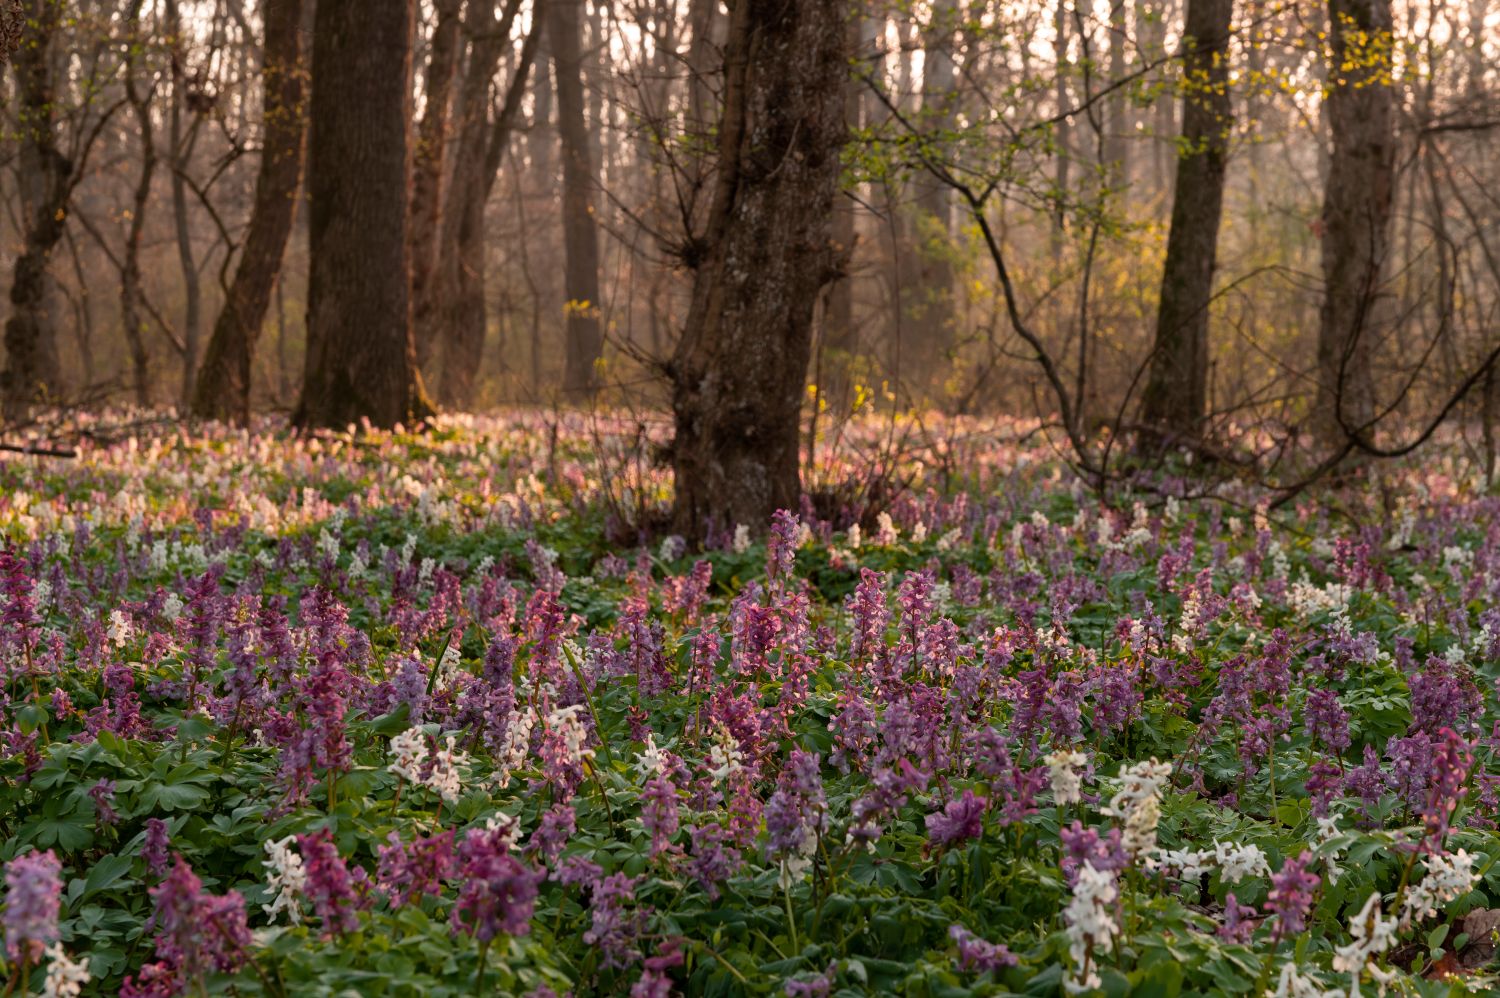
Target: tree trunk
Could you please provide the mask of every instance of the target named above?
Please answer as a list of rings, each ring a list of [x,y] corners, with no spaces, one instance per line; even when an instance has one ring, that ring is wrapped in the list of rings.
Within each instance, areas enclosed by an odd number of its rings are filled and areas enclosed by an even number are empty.
[[[585,97],[582,79],[581,30],[581,0],[552,0],[548,7],[547,35],[553,58],[558,115],[558,130],[563,166],[562,214],[565,257],[565,359],[563,395],[574,403],[590,399],[598,388],[595,364],[602,354],[598,273],[599,255],[593,200],[596,183],[585,116]]]
[[[409,233],[413,311],[417,319],[414,331],[419,368],[426,369],[435,340],[436,326],[421,320],[432,314],[433,306],[427,299],[433,292],[433,276],[437,261],[437,240],[441,230],[444,199],[443,183],[448,161],[446,152],[452,107],[453,85],[463,49],[461,9],[463,0],[440,0],[436,5],[437,15],[426,72],[425,101],[414,152],[411,218]]]
[[[62,7],[53,0],[30,0],[26,11],[32,27],[31,43],[21,46],[15,54],[20,139],[19,164],[23,212],[22,250],[15,260],[10,298],[12,309],[4,328],[6,367],[0,378],[4,416],[9,420],[23,417],[32,404],[58,400],[61,390],[61,372],[54,325],[47,302],[48,265],[52,253],[62,237],[73,183],[73,165],[58,147],[55,120],[53,65],[54,43]]]
[[[1368,334],[1389,243],[1395,163],[1394,90],[1391,80],[1392,15],[1389,0],[1329,0],[1331,61],[1324,105],[1332,145],[1321,219],[1321,258],[1325,286],[1318,341],[1318,393],[1314,426],[1324,446],[1340,446],[1349,433],[1363,433],[1374,418],[1374,388],[1370,358],[1375,345]]]
[[[26,0],[0,0],[0,70],[6,65],[12,54],[20,48],[24,34],[27,18]]]
[[[300,30],[304,0],[276,0],[265,5],[263,145],[251,219],[240,261],[212,334],[195,387],[193,413],[200,418],[233,419],[248,425],[251,408],[252,360],[273,292],[278,281],[286,246],[294,222],[302,170],[305,130],[305,70]]]
[[[1188,0],[1185,16],[1186,54],[1183,77],[1183,122],[1169,236],[1158,311],[1155,343],[1142,408],[1142,422],[1195,437],[1201,430],[1207,404],[1210,309],[1233,113],[1228,85],[1230,26],[1234,0]]]
[[[485,294],[486,272],[485,208],[500,158],[498,152],[491,160],[490,88],[502,55],[510,45],[510,33],[520,8],[520,0],[509,0],[499,21],[495,20],[493,3],[473,5],[469,35],[474,39],[459,104],[459,135],[449,196],[444,209],[443,237],[433,305],[442,345],[441,401],[459,410],[473,406],[476,374],[480,371],[487,323]],[[527,74],[518,69],[501,116],[508,124],[519,108],[519,93]],[[529,38],[523,51],[526,69],[534,56],[535,41]],[[534,18],[533,35],[539,31],[540,18]]]
[[[1131,117],[1127,87],[1119,87],[1106,98],[1107,115],[1103,153],[1109,186],[1118,188],[1129,183],[1129,138],[1131,130]],[[1125,0],[1110,0],[1109,19],[1109,83],[1117,83],[1125,78],[1126,73],[1128,44],[1127,11]]]
[[[365,419],[382,428],[423,416],[430,412],[416,367],[411,325],[406,230],[409,195],[408,129],[414,0],[318,0],[313,40],[308,177],[309,219],[308,349],[301,400],[293,420],[298,427],[342,427]]]
[[[145,338],[146,326],[142,311],[144,300],[140,259],[143,235],[158,159],[150,93],[141,93],[137,76],[137,52],[143,49],[139,22],[142,0],[133,0],[127,14],[131,35],[124,68],[126,98],[132,109],[139,133],[141,160],[120,267],[120,301],[121,321],[132,364],[132,387],[136,404],[144,409],[150,405],[149,357]]]
[[[744,524],[759,531],[778,508],[795,508],[799,500],[799,430],[816,297],[837,268],[830,227],[844,138],[843,89],[847,70],[846,5],[838,0],[740,0],[733,6],[725,60],[725,94],[715,191],[685,328],[673,361],[675,527],[681,534],[702,538],[707,530]]]
[[[187,409],[191,400],[201,338],[201,283],[193,246],[187,196],[187,172],[191,163],[196,127],[185,124],[184,117],[188,112],[188,91],[180,9],[176,0],[167,0],[165,7],[168,38],[172,49],[172,96],[169,112],[169,138],[171,154],[171,193],[174,215],[174,231],[185,294],[183,325],[181,331],[181,381],[178,399],[183,409]]]
[[[822,398],[839,418],[849,415],[853,387],[855,358],[859,345],[858,329],[855,324],[852,267],[852,257],[857,238],[856,229],[855,199],[840,192],[834,199],[831,234],[839,272],[828,289],[824,309],[823,335],[820,362],[822,369],[820,388]],[[865,89],[863,82],[852,78],[845,83],[843,95],[845,123],[848,128],[857,128],[861,118],[861,104]],[[860,53],[865,29],[864,20],[856,11],[849,19],[847,30],[850,52]]]
[[[921,394],[921,385],[936,385],[935,391],[941,392],[945,355],[951,350],[954,339],[953,269],[951,263],[952,193],[948,185],[924,170],[912,178],[913,203],[907,228],[912,240],[903,255],[905,275],[902,297],[911,332],[901,364]],[[922,125],[939,145],[952,142],[957,123],[958,100],[954,37],[961,14],[956,0],[938,0],[932,5],[931,22],[925,37],[922,77]]]

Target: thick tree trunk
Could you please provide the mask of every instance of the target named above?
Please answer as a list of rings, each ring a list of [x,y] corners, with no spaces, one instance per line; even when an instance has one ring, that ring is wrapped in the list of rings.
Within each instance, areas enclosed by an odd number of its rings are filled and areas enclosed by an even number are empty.
[[[474,402],[475,380],[481,366],[487,322],[485,295],[486,279],[486,241],[485,208],[499,161],[498,153],[491,164],[490,88],[502,56],[510,44],[510,33],[520,8],[520,0],[509,0],[499,21],[495,20],[493,3],[471,6],[472,21],[468,29],[473,41],[459,104],[459,134],[449,195],[444,208],[443,238],[432,306],[441,337],[442,373],[439,388],[442,403],[458,409],[470,408]],[[500,118],[513,118],[519,105],[519,86],[524,86],[525,72],[517,73]],[[526,63],[534,56],[535,41],[528,40]]]
[[[1391,61],[1392,18],[1389,0],[1329,0],[1331,58],[1324,106],[1332,147],[1321,218],[1321,256],[1325,287],[1318,342],[1318,392],[1314,426],[1324,446],[1339,446],[1350,432],[1363,432],[1374,417],[1371,322],[1389,244],[1395,164],[1394,97]]]
[[[1207,404],[1210,308],[1233,114],[1228,86],[1230,26],[1234,0],[1188,0],[1185,18],[1186,54],[1183,85],[1183,126],[1166,259],[1159,302],[1155,342],[1142,409],[1142,422],[1164,430],[1195,437],[1201,430]]]
[[[409,195],[408,125],[414,0],[317,0],[313,43],[308,177],[309,225],[308,349],[302,395],[294,421],[300,427],[340,427],[366,419],[383,428],[426,415],[429,410],[416,367],[411,325],[406,230]]]
[[[212,333],[195,386],[193,413],[200,418],[235,419],[246,425],[250,417],[253,355],[280,272],[287,242],[293,226],[302,171],[306,123],[304,102],[306,75],[300,31],[304,0],[276,0],[265,5],[263,146],[250,225],[236,273]]]
[[[32,27],[30,41],[15,52],[20,139],[19,148],[20,182],[24,214],[21,251],[15,260],[10,295],[11,313],[4,326],[6,366],[0,381],[5,419],[22,418],[33,403],[58,400],[61,393],[61,371],[53,320],[47,304],[48,265],[52,253],[62,237],[73,183],[73,165],[58,148],[55,121],[53,65],[54,43],[62,7],[53,0],[29,0],[26,12]]]
[[[419,368],[426,369],[435,340],[436,325],[422,320],[434,311],[428,297],[434,293],[433,277],[437,261],[437,245],[445,197],[443,182],[449,161],[446,154],[452,108],[453,86],[463,50],[462,0],[439,0],[425,79],[425,103],[418,129],[414,153],[411,216],[409,232],[413,311],[417,319],[414,331]]]
[[[598,274],[599,254],[593,202],[596,180],[585,118],[585,96],[582,78],[581,27],[581,0],[552,0],[548,7],[548,39],[552,52],[558,114],[558,130],[563,166],[562,214],[565,257],[565,359],[563,394],[574,402],[589,400],[598,388],[595,363],[602,355]]]
[[[846,5],[839,0],[740,0],[733,6],[725,60],[725,95],[715,192],[685,328],[673,361],[675,526],[684,535],[703,538],[706,530],[744,524],[760,531],[777,508],[795,508],[799,500],[799,429],[811,337],[812,313],[819,291],[837,270],[829,223],[840,170],[839,149],[845,137],[843,86],[847,73]]]

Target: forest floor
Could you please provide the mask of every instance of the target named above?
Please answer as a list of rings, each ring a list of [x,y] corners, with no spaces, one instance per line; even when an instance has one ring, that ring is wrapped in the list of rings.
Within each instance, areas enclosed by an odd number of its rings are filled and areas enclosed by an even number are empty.
[[[0,802],[7,950],[13,991],[114,994],[1047,995],[1494,993],[1500,898],[1496,677],[1500,674],[1500,501],[1478,488],[1456,455],[1436,450],[1274,512],[1238,485],[1197,501],[1125,496],[1103,506],[1035,439],[976,425],[950,435],[941,456],[897,462],[904,486],[879,510],[789,511],[763,541],[729,523],[702,552],[673,537],[632,542],[631,516],[664,508],[666,473],[641,460],[636,429],[522,416],[450,419],[424,434],[304,437],[163,428],[84,447],[71,459],[11,455],[0,464],[0,656],[6,664]],[[856,467],[875,429],[832,455],[818,474]]]

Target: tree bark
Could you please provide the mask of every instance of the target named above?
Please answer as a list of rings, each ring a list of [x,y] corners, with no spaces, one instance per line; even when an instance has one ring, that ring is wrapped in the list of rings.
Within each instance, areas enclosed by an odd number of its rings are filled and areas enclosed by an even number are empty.
[[[58,147],[55,119],[53,63],[55,41],[62,5],[55,0],[29,0],[26,12],[32,27],[31,43],[20,46],[13,58],[17,80],[20,181],[23,211],[22,251],[15,259],[10,297],[12,308],[3,330],[7,365],[0,379],[5,419],[22,418],[33,404],[57,400],[61,391],[61,370],[53,321],[47,302],[48,264],[63,234],[73,183],[73,165]]]
[[[1394,91],[1391,75],[1392,18],[1389,0],[1329,0],[1330,62],[1324,107],[1331,139],[1331,152],[1321,217],[1321,258],[1325,286],[1318,341],[1318,389],[1314,425],[1323,446],[1339,446],[1350,432],[1364,432],[1374,417],[1371,322],[1389,242],[1395,174]]]
[[[1201,432],[1207,404],[1210,311],[1233,113],[1228,85],[1230,27],[1234,0],[1188,0],[1185,16],[1183,122],[1169,236],[1158,309],[1155,342],[1142,408],[1143,423],[1194,437]]]
[[[0,70],[5,66],[13,53],[18,50],[22,42],[27,19],[26,0],[0,0]]]
[[[553,0],[548,6],[548,39],[552,53],[558,115],[558,129],[563,167],[562,213],[565,259],[565,359],[563,395],[574,403],[588,400],[597,390],[596,362],[602,355],[598,272],[599,254],[593,202],[596,180],[585,118],[585,96],[582,78],[581,28],[581,0]]]
[[[1107,118],[1103,149],[1103,158],[1111,187],[1121,187],[1129,183],[1129,139],[1131,131],[1131,112],[1126,88],[1120,87],[1107,97],[1106,104]],[[1110,0],[1109,21],[1109,75],[1111,84],[1123,80],[1126,74],[1128,37],[1126,0]]]
[[[913,203],[907,229],[912,239],[903,256],[905,274],[902,298],[912,332],[901,364],[916,386],[935,386],[941,393],[943,364],[954,340],[953,268],[951,263],[952,193],[948,185],[924,170],[912,179]],[[957,69],[954,39],[961,13],[956,0],[936,0],[932,6],[931,22],[925,35],[922,77],[922,126],[938,145],[954,141],[958,110]]]
[[[183,120],[188,111],[188,84],[180,7],[176,0],[166,0],[165,19],[168,42],[171,48],[172,93],[168,119],[170,151],[170,187],[173,209],[174,233],[184,289],[184,312],[180,338],[182,367],[178,401],[185,410],[190,405],[201,337],[202,292],[197,262],[195,258],[188,204],[187,176],[196,139],[196,125],[189,125]]]
[[[146,326],[142,311],[144,300],[140,259],[143,235],[158,161],[150,92],[141,93],[137,76],[138,65],[136,53],[142,46],[139,22],[142,0],[133,0],[126,14],[131,33],[130,46],[125,59],[125,89],[127,102],[131,105],[139,133],[141,160],[120,266],[120,299],[121,321],[132,363],[132,386],[136,404],[144,409],[150,405],[149,357],[145,338]]]
[[[840,192],[834,199],[831,233],[838,271],[827,291],[823,317],[823,333],[820,360],[821,368],[820,401],[826,401],[839,419],[850,415],[860,339],[854,316],[853,254],[858,240],[855,201],[850,192]],[[844,105],[845,127],[852,130],[861,126],[866,86],[862,80],[851,77],[844,85]],[[847,28],[850,51],[857,60],[868,51],[865,46],[867,19],[856,10],[849,16]]]
[[[838,0],[740,0],[733,6],[725,59],[725,94],[715,191],[686,324],[673,361],[675,528],[684,535],[701,538],[708,530],[744,524],[760,531],[777,508],[795,508],[799,500],[799,429],[811,340],[812,313],[820,289],[837,271],[829,224],[840,171],[839,150],[845,138],[843,91],[847,70],[846,5]]]
[[[487,322],[485,295],[487,251],[485,209],[500,162],[500,152],[491,155],[490,88],[520,8],[520,0],[509,0],[500,19],[495,21],[493,4],[472,6],[469,32],[474,39],[459,104],[459,134],[448,200],[444,208],[443,238],[431,309],[441,338],[442,373],[438,391],[443,404],[463,410],[474,403],[475,379],[481,367]],[[497,124],[508,130],[519,109],[519,99],[534,55],[542,18],[536,17]]]
[[[306,121],[305,94],[306,70],[300,30],[305,0],[273,0],[265,4],[263,143],[251,219],[240,261],[215,326],[197,379],[192,410],[201,419],[233,419],[248,425],[251,409],[252,362],[271,297],[279,278],[286,245],[293,227],[302,172]]]
[[[308,177],[309,227],[308,350],[302,394],[293,422],[300,427],[340,427],[366,419],[381,428],[425,416],[430,411],[416,366],[411,323],[406,232],[409,197],[408,129],[414,0],[318,0],[313,40]]]
[[[413,310],[419,319],[432,313],[432,305],[427,299],[433,292],[433,278],[438,256],[437,242],[441,227],[445,193],[442,187],[448,161],[446,153],[453,99],[453,86],[463,50],[462,0],[440,0],[436,5],[437,15],[426,72],[425,101],[414,154],[411,217],[409,232]],[[414,331],[419,368],[425,369],[431,356],[436,330],[432,324],[418,321]]]

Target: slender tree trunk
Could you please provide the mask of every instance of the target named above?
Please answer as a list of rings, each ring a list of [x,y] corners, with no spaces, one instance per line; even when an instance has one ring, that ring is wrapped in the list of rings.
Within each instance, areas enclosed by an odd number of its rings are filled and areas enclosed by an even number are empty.
[[[171,193],[174,215],[174,230],[179,261],[184,283],[184,312],[181,333],[182,356],[181,383],[178,399],[184,410],[189,407],[198,360],[201,335],[201,282],[194,253],[186,174],[191,162],[196,129],[185,122],[188,98],[180,8],[176,0],[167,0],[165,7],[167,31],[172,49],[172,96],[169,112],[169,139],[171,151]]]
[[[1060,266],[1067,220],[1066,201],[1070,191],[1072,128],[1065,117],[1055,125],[1054,195],[1054,209],[1049,246],[1054,267]],[[1054,40],[1053,44],[1056,114],[1063,115],[1072,107],[1068,84],[1069,50],[1069,31],[1068,0],[1054,0],[1053,17]]]
[[[733,6],[725,60],[725,95],[714,197],[705,235],[706,254],[695,273],[691,306],[673,363],[675,526],[684,535],[703,538],[706,530],[745,524],[759,531],[777,508],[796,508],[800,497],[799,458],[800,417],[811,343],[812,314],[819,291],[837,270],[829,228],[840,169],[839,149],[845,138],[843,91],[847,70],[846,5],[840,0],[740,0]]]
[[[250,418],[253,357],[273,291],[278,283],[286,247],[294,223],[302,171],[305,130],[305,69],[300,31],[304,0],[273,0],[265,5],[263,146],[250,225],[236,273],[214,327],[195,386],[193,413],[201,418],[235,419],[247,425]]]
[[[821,361],[823,369],[821,389],[824,399],[840,417],[848,414],[853,383],[855,356],[858,349],[858,333],[854,318],[854,285],[851,272],[853,251],[856,243],[856,220],[854,199],[842,193],[834,198],[831,232],[839,273],[828,288],[825,305]],[[850,79],[844,85],[844,116],[847,129],[859,127],[862,101],[866,87],[862,80]],[[864,20],[856,10],[848,19],[848,44],[852,53],[862,53]]]
[[[141,161],[121,261],[120,299],[121,321],[132,364],[132,385],[136,404],[144,409],[150,405],[149,356],[145,340],[146,325],[142,311],[144,300],[140,262],[141,247],[158,159],[150,93],[142,93],[137,75],[138,65],[136,52],[141,44],[139,18],[143,0],[133,0],[127,16],[132,36],[130,49],[125,58],[125,92],[136,121],[141,151]]]
[[[426,369],[436,340],[437,326],[428,320],[434,313],[433,303],[428,300],[433,292],[433,277],[438,258],[437,241],[442,225],[442,213],[445,197],[443,182],[449,161],[446,155],[456,73],[463,51],[462,0],[437,0],[437,15],[425,77],[425,102],[414,152],[411,218],[409,229],[412,298],[415,321],[414,335],[419,368]]]
[[[1391,78],[1392,17],[1389,0],[1329,0],[1330,63],[1324,109],[1330,132],[1332,149],[1321,217],[1321,255],[1325,287],[1318,342],[1318,394],[1314,426],[1324,446],[1338,446],[1349,432],[1363,432],[1374,417],[1374,388],[1370,356],[1375,347],[1370,326],[1389,243],[1395,177],[1394,90]]]
[[[27,17],[27,9],[26,0],[0,0],[0,69],[4,68],[13,53],[18,50],[23,40]]]
[[[1127,90],[1122,87],[1110,94],[1106,100],[1107,116],[1103,158],[1111,186],[1116,187],[1127,184],[1130,176],[1129,163],[1129,139],[1131,131],[1131,115]],[[1110,0],[1109,35],[1109,75],[1111,84],[1121,80],[1126,76],[1128,39],[1126,0]]]
[[[904,253],[906,279],[902,294],[913,335],[909,337],[901,366],[917,385],[936,383],[941,391],[945,358],[954,341],[953,269],[951,263],[952,193],[948,186],[926,171],[919,171],[912,179],[913,204],[907,228],[912,238]],[[961,12],[956,0],[938,0],[932,5],[931,22],[925,37],[922,77],[922,125],[939,144],[953,141],[958,112],[957,69],[954,40]]]
[[[593,202],[596,182],[585,115],[585,97],[582,79],[581,29],[581,0],[553,0],[548,6],[547,32],[553,59],[558,115],[558,129],[563,165],[563,192],[562,213],[565,256],[565,363],[563,385],[564,396],[575,403],[591,398],[598,386],[595,364],[602,354],[598,273],[599,254]]]
[[[56,0],[28,0],[26,11],[31,27],[28,44],[20,46],[14,57],[17,82],[20,181],[23,211],[22,250],[15,260],[10,295],[11,311],[4,328],[6,367],[0,379],[5,419],[22,418],[32,404],[58,400],[61,394],[61,371],[53,319],[48,306],[48,266],[52,254],[62,237],[73,183],[73,165],[59,149],[56,135],[53,68],[55,38],[63,6]]]
[[[309,226],[308,350],[302,394],[293,422],[300,427],[341,427],[365,419],[382,428],[425,416],[430,411],[416,366],[411,324],[406,229],[409,200],[409,149],[410,85],[414,0],[317,0],[313,41],[308,178]]]
[[[1183,122],[1168,244],[1160,296],[1155,342],[1142,409],[1142,422],[1195,437],[1201,430],[1207,404],[1210,308],[1233,114],[1228,86],[1230,27],[1234,0],[1187,0],[1185,19],[1186,56],[1183,76]]]
[[[485,209],[504,146],[491,157],[490,88],[502,55],[510,45],[510,32],[520,8],[520,0],[509,0],[498,22],[494,17],[494,4],[471,7],[474,19],[468,30],[474,39],[460,99],[459,134],[449,196],[444,212],[444,230],[435,300],[442,338],[442,374],[439,384],[442,403],[460,409],[474,405],[475,379],[481,367],[486,326],[486,242]],[[507,131],[519,108],[519,98],[527,74],[518,68],[499,119]],[[535,38],[529,38],[523,50],[523,67],[528,70],[535,53]],[[533,37],[540,31],[541,17],[534,18]]]

